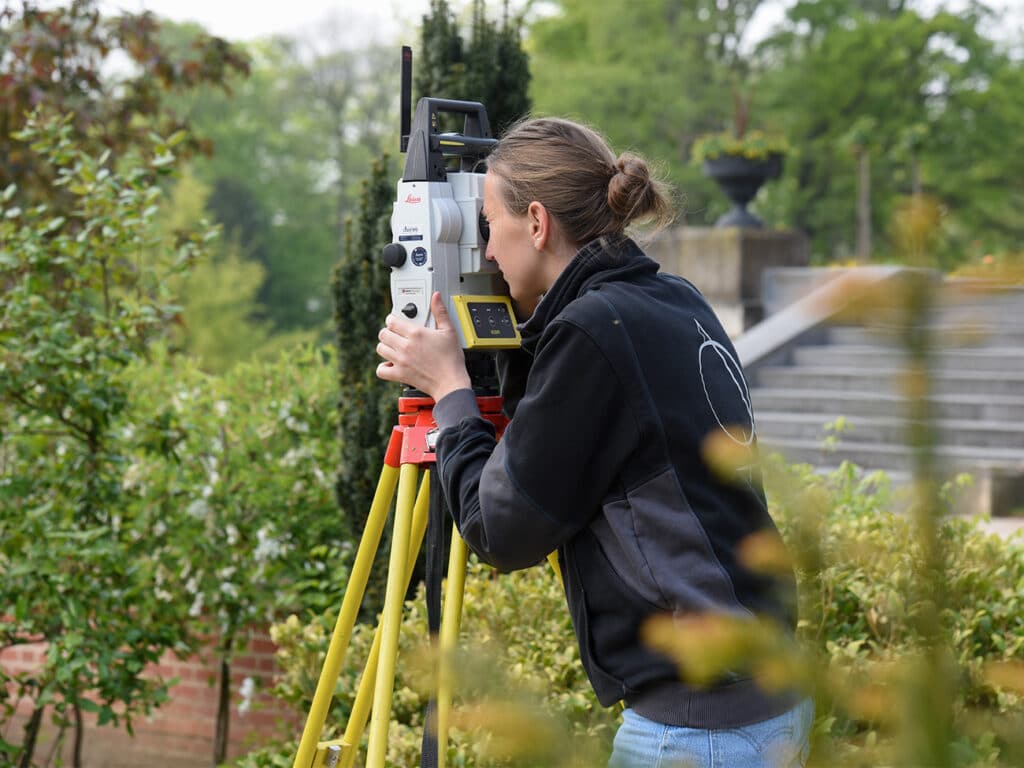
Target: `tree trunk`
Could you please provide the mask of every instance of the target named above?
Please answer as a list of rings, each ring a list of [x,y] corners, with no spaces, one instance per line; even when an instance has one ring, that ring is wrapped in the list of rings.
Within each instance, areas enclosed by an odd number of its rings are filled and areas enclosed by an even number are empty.
[[[219,692],[216,719],[216,729],[214,743],[213,768],[226,762],[228,740],[230,709],[231,683],[230,673],[231,673],[230,663],[226,658],[222,658],[220,668]]]
[[[75,723],[75,731],[72,761],[73,768],[82,768],[82,752],[84,737],[84,727],[81,710],[80,706],[76,703],[73,708]]]
[[[42,706],[37,706],[33,711],[31,716],[25,727],[25,739],[21,759],[19,763],[19,768],[30,768],[42,720],[44,709]]]
[[[871,189],[870,166],[870,153],[866,150],[861,150],[858,155],[857,217],[857,241],[856,245],[857,257],[862,260],[870,260],[872,247],[871,214]]]

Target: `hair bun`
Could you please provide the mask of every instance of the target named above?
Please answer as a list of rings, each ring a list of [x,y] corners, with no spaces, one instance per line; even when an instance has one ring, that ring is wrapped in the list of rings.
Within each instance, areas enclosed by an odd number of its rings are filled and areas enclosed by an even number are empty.
[[[624,226],[632,220],[648,213],[655,207],[657,194],[652,183],[648,166],[644,158],[628,153],[622,153],[615,162],[615,171],[609,181],[608,194],[608,205],[622,220]]]

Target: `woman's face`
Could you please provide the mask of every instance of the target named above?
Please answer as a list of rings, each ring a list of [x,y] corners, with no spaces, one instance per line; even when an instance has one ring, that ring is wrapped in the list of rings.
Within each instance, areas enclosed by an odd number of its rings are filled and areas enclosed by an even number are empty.
[[[532,313],[544,292],[550,287],[546,282],[543,257],[535,246],[534,234],[528,215],[514,215],[506,206],[504,198],[504,180],[492,172],[487,172],[484,182],[483,213],[489,224],[490,233],[486,251],[486,258],[495,261],[509,287],[510,294],[522,313]]]

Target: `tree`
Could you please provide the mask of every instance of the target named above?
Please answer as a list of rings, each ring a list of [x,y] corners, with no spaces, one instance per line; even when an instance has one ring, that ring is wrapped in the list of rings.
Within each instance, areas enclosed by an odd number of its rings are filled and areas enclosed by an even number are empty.
[[[503,4],[502,22],[500,26],[487,18],[485,1],[473,0],[469,40],[463,40],[457,23],[446,0],[432,0],[429,14],[423,18],[421,53],[414,66],[414,78],[417,95],[481,102],[486,108],[492,132],[496,135],[530,110],[529,88],[530,76],[528,57],[521,44],[522,19],[510,16],[507,0]],[[461,123],[453,122],[452,130],[461,130]]]
[[[594,4],[583,0],[559,0],[558,12],[532,23],[529,35],[533,76],[530,93],[538,112],[562,115],[587,122],[606,135],[614,147],[641,152],[663,168],[667,177],[682,194],[679,212],[695,225],[715,220],[719,192],[689,160],[694,140],[703,133],[718,131],[746,117],[752,95],[756,90],[756,76],[744,52],[749,22],[761,4],[760,0],[619,0]],[[750,128],[773,128],[767,116],[750,111]]]
[[[232,83],[234,95],[227,111],[222,94],[211,87],[192,91],[175,101],[179,108],[211,142],[213,155],[195,160],[195,174],[212,190],[207,205],[215,220],[224,227],[226,241],[238,240],[244,258],[257,261],[266,274],[256,297],[275,333],[298,329],[314,329],[325,334],[329,327],[331,270],[341,254],[343,219],[358,207],[359,183],[389,138],[397,135],[397,52],[376,45],[352,49],[341,47],[328,26],[316,39],[272,38],[249,45],[253,63],[248,78]]]
[[[167,94],[208,84],[223,88],[231,73],[244,74],[249,69],[246,56],[223,40],[200,33],[173,50],[159,43],[160,26],[152,14],[126,14],[110,19],[102,18],[94,0],[78,0],[43,11],[33,0],[25,0],[19,13],[6,3],[0,13],[0,84],[0,189],[17,181],[19,199],[25,204],[46,199],[51,209],[75,202],[73,195],[54,199],[50,166],[10,137],[24,125],[25,114],[43,101],[60,114],[73,114],[73,124],[83,149],[95,153],[109,148],[113,161],[144,140],[151,131],[167,137],[189,126],[167,106]],[[104,68],[117,53],[128,61],[128,73],[116,78],[104,73]],[[206,148],[201,139],[192,136],[177,150],[182,154]]]
[[[152,589],[154,573],[168,553],[148,539],[155,520],[138,521],[123,513],[125,469],[129,438],[117,422],[129,399],[128,365],[145,356],[151,341],[162,336],[179,311],[160,287],[165,275],[184,269],[202,252],[202,236],[184,237],[153,266],[139,265],[138,255],[156,243],[154,220],[161,192],[156,179],[173,159],[174,139],[139,150],[120,173],[107,170],[107,153],[95,158],[75,147],[73,118],[44,120],[32,115],[16,138],[31,149],[19,154],[39,178],[53,178],[68,214],[41,204],[21,209],[14,185],[4,190],[0,216],[0,443],[0,602],[8,607],[0,619],[0,648],[44,640],[48,649],[43,667],[31,675],[2,676],[1,687],[29,700],[34,708],[20,745],[0,740],[0,749],[22,768],[30,767],[45,709],[52,707],[62,740],[67,729],[74,728],[74,766],[81,765],[82,711],[98,712],[99,724],[124,722],[130,732],[132,720],[166,699],[167,681],[141,672],[166,651],[187,649],[188,638],[181,620],[187,607],[179,601],[159,599]]]
[[[338,367],[340,461],[336,492],[339,507],[358,537],[365,528],[392,425],[396,424],[398,388],[377,379],[376,334],[390,305],[390,272],[378,258],[383,246],[391,241],[390,216],[394,194],[386,154],[373,168],[371,176],[364,181],[358,221],[349,223],[344,255],[332,276]],[[383,602],[385,578],[376,567],[365,604],[372,609]],[[377,557],[377,564],[387,561],[382,557]]]
[[[175,350],[195,360],[205,372],[223,374],[239,362],[276,357],[284,349],[298,347],[313,340],[310,331],[273,332],[265,310],[257,301],[258,292],[265,278],[265,269],[255,260],[242,256],[247,250],[241,240],[250,232],[249,247],[255,244],[247,219],[238,227],[231,228],[229,239],[219,238],[210,245],[208,258],[194,265],[187,274],[172,279],[167,288],[180,298],[181,312],[172,343]],[[177,234],[207,227],[206,210],[212,192],[187,169],[178,176],[159,218],[159,227],[165,243],[171,248]]]
[[[184,621],[192,634],[206,640],[199,653],[211,656],[218,669],[217,706],[212,765],[221,765],[226,758],[230,726],[233,660],[248,644],[252,629],[301,608],[318,613],[337,603],[348,573],[350,532],[348,522],[336,515],[330,471],[336,456],[336,408],[331,386],[334,373],[330,355],[321,350],[297,345],[271,359],[241,362],[219,377],[200,371],[192,361],[155,349],[148,364],[133,366],[132,407],[124,416],[134,436],[127,481],[128,506],[138,517],[162,522],[149,541],[170,554],[158,571],[159,590],[185,602],[187,614]],[[156,456],[146,446],[165,445],[167,457]]]
[[[871,228],[882,233],[902,197],[917,190],[938,197],[948,205],[949,259],[955,259],[972,239],[983,238],[990,246],[1020,241],[1020,220],[1010,212],[1021,199],[1012,180],[1020,175],[1022,138],[1010,125],[1021,117],[1019,100],[997,98],[1021,80],[1021,66],[978,31],[987,13],[976,4],[958,15],[940,10],[929,16],[905,2],[796,2],[782,27],[758,48],[761,108],[773,114],[797,151],[787,171],[790,183],[772,190],[785,221],[810,233],[816,251],[826,259],[853,253],[856,236],[850,211],[856,198],[857,158],[846,151],[845,140],[856,125],[871,124]],[[884,241],[873,250],[891,254],[891,244]]]

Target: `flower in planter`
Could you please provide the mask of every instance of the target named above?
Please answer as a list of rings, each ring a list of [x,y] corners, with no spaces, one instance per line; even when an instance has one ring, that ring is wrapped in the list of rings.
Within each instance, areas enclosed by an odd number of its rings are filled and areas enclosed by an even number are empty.
[[[696,139],[691,150],[691,156],[695,164],[725,156],[741,157],[751,160],[763,160],[773,156],[786,154],[790,147],[783,137],[764,133],[758,129],[738,135],[729,131],[703,134]]]

